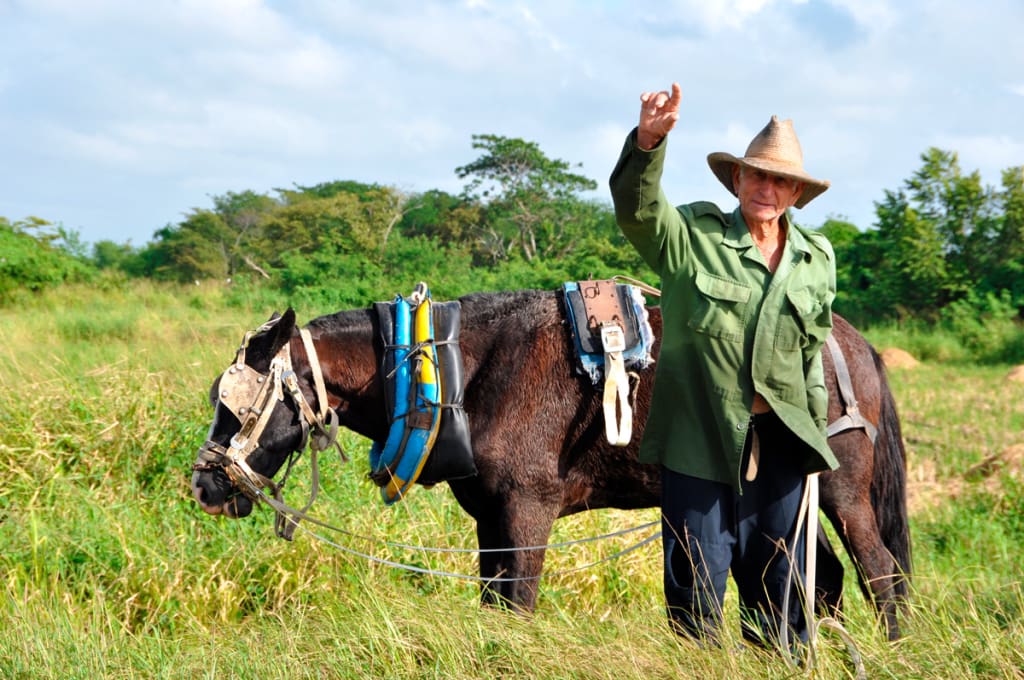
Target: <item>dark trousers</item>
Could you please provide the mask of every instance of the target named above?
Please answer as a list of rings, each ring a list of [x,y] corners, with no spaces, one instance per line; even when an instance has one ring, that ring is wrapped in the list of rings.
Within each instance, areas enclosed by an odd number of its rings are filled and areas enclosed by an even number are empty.
[[[794,456],[801,444],[773,413],[755,416],[754,425],[760,441],[760,464],[756,479],[742,482],[742,495],[728,485],[683,475],[662,467],[662,519],[664,562],[664,588],[669,619],[676,632],[712,643],[717,642],[728,573],[731,568],[738,589],[744,638],[761,644],[774,645],[780,639],[782,602],[790,572],[790,558],[796,562],[788,612],[789,641],[807,641],[807,627],[801,603],[804,568],[804,536],[793,537],[805,480]],[[743,470],[751,446],[748,438]]]

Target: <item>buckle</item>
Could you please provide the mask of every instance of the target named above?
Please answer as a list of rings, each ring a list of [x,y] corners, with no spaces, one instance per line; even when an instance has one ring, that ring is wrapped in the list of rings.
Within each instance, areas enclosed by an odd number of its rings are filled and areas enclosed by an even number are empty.
[[[618,324],[606,323],[601,326],[601,339],[603,348],[605,353],[622,352],[625,350],[625,337],[623,329]]]

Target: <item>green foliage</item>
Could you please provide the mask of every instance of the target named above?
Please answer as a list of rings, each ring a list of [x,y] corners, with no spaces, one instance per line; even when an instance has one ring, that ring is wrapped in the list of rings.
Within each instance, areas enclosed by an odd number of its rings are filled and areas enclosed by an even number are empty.
[[[455,168],[459,179],[470,179],[464,193],[466,197],[485,206],[487,226],[480,234],[484,257],[493,263],[506,258],[511,251],[516,251],[528,262],[538,258],[555,258],[575,248],[579,234],[588,226],[585,216],[588,212],[577,196],[578,192],[597,188],[596,182],[584,176],[571,172],[568,162],[548,158],[535,143],[494,135],[473,135],[473,148],[483,150],[484,155],[467,165]]]
[[[0,216],[0,303],[9,303],[25,292],[36,293],[63,283],[89,280],[94,273],[88,265],[55,245],[57,240],[68,235],[62,229],[55,233],[50,230],[53,224],[35,217],[19,222],[12,222]]]
[[[487,133],[473,136],[472,147],[482,155],[454,171],[466,184],[459,196],[438,190],[410,194],[389,186],[341,180],[277,190],[273,196],[244,190],[213,197],[211,208],[195,208],[180,222],[157,231],[152,242],[140,249],[107,241],[96,242],[89,257],[76,234],[34,219],[19,224],[0,221],[0,304],[65,281],[90,280],[106,288],[116,288],[137,277],[179,282],[232,281],[237,285],[225,291],[224,304],[246,306],[251,300],[318,307],[354,306],[410,289],[419,280],[427,280],[436,290],[452,297],[472,291],[556,286],[567,280],[625,275],[659,283],[621,235],[608,202],[582,199],[579,194],[598,185],[564,161],[550,158],[534,143]],[[922,166],[875,205],[877,222],[866,231],[842,218],[830,217],[821,228],[836,251],[837,295],[833,308],[861,328],[893,322],[906,329],[922,323],[923,335],[965,343],[956,353],[940,343],[930,351],[990,361],[1018,357],[1024,342],[1004,313],[1014,309],[1024,319],[1024,167],[1006,169],[999,191],[983,185],[978,172],[962,172],[956,153],[931,148],[921,155]],[[999,300],[998,315],[989,300]]]
[[[1024,361],[1024,344],[1021,340],[1024,332],[1009,291],[1003,290],[1000,295],[990,292],[980,295],[972,290],[963,298],[954,301],[942,309],[941,322],[957,339],[973,360],[994,363]]]
[[[996,194],[997,202],[1002,214],[998,221],[997,232],[993,240],[993,254],[987,274],[987,287],[991,290],[1009,290],[1014,305],[1024,314],[1024,166],[1005,170],[1002,176],[1002,190]]]
[[[1024,289],[1017,276],[1024,267],[1019,239],[1024,211],[1024,193],[1021,189],[1020,169],[1004,173],[1002,193],[982,185],[979,173],[962,173],[956,153],[931,148],[921,156],[922,166],[899,190],[885,192],[884,200],[876,204],[877,240],[864,242],[865,248],[856,248],[855,262],[847,265],[872,274],[861,279],[856,271],[846,271],[851,289],[844,302],[870,319],[915,317],[936,323],[945,307],[972,294],[977,299],[1009,289],[1014,304],[1020,307]],[[871,299],[875,309],[866,307]]]
[[[472,244],[474,235],[483,219],[482,208],[478,203],[470,202],[439,190],[429,190],[411,200],[398,226],[399,231],[409,236],[422,236],[436,239],[441,243],[448,245],[464,244],[468,246]]]
[[[138,255],[138,251],[129,244],[118,244],[110,240],[102,240],[93,244],[92,251],[92,261],[99,270],[115,270],[140,276],[144,273]]]

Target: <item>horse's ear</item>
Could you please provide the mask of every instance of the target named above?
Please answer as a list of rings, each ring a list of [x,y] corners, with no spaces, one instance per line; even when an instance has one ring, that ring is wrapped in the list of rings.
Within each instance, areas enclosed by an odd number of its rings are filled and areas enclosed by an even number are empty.
[[[296,316],[295,311],[289,307],[283,315],[278,315],[275,311],[275,316],[278,316],[278,320],[272,330],[271,354],[275,354],[282,346],[290,340],[294,333],[296,325]]]
[[[296,325],[296,316],[294,311],[290,308],[282,315],[275,311],[267,322],[275,322],[269,329],[253,337],[249,345],[249,351],[253,357],[259,357],[268,362],[293,336]]]

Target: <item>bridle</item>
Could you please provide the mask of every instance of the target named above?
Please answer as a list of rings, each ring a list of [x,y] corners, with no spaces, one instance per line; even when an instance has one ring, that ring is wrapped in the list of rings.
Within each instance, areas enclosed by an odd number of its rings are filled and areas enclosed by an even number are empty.
[[[284,483],[295,461],[308,444],[310,451],[312,482],[309,500],[303,510],[308,510],[316,498],[319,486],[317,453],[335,445],[343,461],[348,460],[337,438],[339,423],[338,413],[329,407],[322,371],[309,331],[305,328],[298,330],[312,372],[318,408],[315,412],[303,394],[292,366],[290,341],[286,342],[272,359],[267,373],[262,373],[245,364],[245,352],[252,337],[272,329],[279,319],[272,319],[255,330],[247,332],[233,362],[222,374],[218,383],[218,402],[230,410],[241,423],[241,427],[226,446],[208,439],[200,449],[193,472],[222,470],[239,492],[255,504],[266,497],[262,490],[268,489],[276,500],[281,500]],[[278,483],[252,469],[246,459],[259,445],[259,440],[277,403],[284,400],[285,396],[289,397],[298,410],[302,434],[299,445],[291,452],[282,481]],[[294,520],[288,521],[276,508],[275,528],[280,537],[291,540],[295,526]]]

